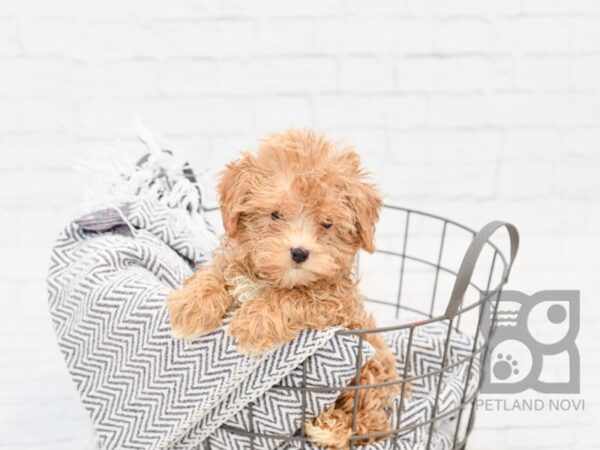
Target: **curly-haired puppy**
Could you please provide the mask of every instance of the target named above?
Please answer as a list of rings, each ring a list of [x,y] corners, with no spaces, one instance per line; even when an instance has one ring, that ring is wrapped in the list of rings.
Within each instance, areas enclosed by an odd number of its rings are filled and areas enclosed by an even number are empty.
[[[256,154],[246,153],[223,171],[219,185],[220,205],[225,231],[221,247],[215,254],[210,266],[201,268],[185,282],[184,286],[169,296],[168,305],[173,334],[179,337],[192,338],[209,332],[220,326],[224,315],[230,311],[233,315],[229,328],[241,351],[259,354],[290,341],[304,328],[321,329],[334,326],[356,329],[374,327],[374,321],[366,312],[352,272],[354,259],[360,247],[373,253],[375,227],[382,204],[379,192],[366,178],[356,151],[339,147],[316,133],[292,131],[272,135],[262,141]],[[331,408],[306,424],[307,434],[315,443],[332,448],[346,448],[352,434],[353,390],[343,392]],[[401,388],[397,383],[383,388],[359,389],[358,413],[354,426],[356,435],[389,431],[390,396]],[[376,354],[362,367],[359,379],[361,385],[398,380],[394,358],[381,337],[376,334],[366,334],[365,338],[376,350]],[[375,439],[361,439],[354,443],[366,443]]]

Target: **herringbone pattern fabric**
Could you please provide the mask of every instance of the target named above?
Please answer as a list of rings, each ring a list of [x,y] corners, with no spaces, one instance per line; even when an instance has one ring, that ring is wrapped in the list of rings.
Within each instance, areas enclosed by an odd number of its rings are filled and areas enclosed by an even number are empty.
[[[353,375],[358,339],[351,336],[333,338],[336,330],[304,331],[293,342],[260,359],[239,354],[225,324],[219,330],[189,343],[171,338],[164,302],[169,292],[191,273],[190,261],[199,262],[203,258],[181,238],[181,217],[167,218],[168,208],[158,203],[144,201],[120,210],[119,216],[100,221],[105,231],[87,231],[76,224],[70,224],[61,235],[54,249],[48,281],[51,311],[58,340],[73,378],[96,427],[102,448],[194,448],[225,422],[237,423],[244,418],[242,410],[279,382],[290,383],[299,378],[297,368],[307,359],[312,372],[308,379],[340,386],[348,383]],[[274,390],[271,395],[257,402],[257,420],[266,426],[270,422],[269,413],[284,418],[290,405]],[[334,399],[336,395],[328,394],[310,400],[315,413]],[[294,432],[299,420],[290,419],[278,429]],[[134,227],[131,236],[121,231],[126,221]],[[89,227],[94,221],[92,216],[78,222]],[[368,347],[363,350],[366,360],[372,352]],[[111,214],[101,211],[103,219]],[[122,214],[123,222],[117,223]]]

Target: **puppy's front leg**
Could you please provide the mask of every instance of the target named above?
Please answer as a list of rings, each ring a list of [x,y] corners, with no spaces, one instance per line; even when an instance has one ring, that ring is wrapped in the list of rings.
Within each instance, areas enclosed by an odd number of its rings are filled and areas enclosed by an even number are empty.
[[[206,334],[220,326],[224,315],[233,302],[228,293],[219,262],[217,259],[212,265],[201,269],[188,278],[182,287],[170,294],[167,300],[167,306],[169,313],[173,337],[191,339]]]
[[[274,290],[267,290],[262,292],[260,296],[246,302],[237,310],[229,326],[230,334],[236,338],[239,351],[259,355],[277,346],[291,341],[305,326],[298,319],[299,315],[293,302],[284,295],[280,295]]]

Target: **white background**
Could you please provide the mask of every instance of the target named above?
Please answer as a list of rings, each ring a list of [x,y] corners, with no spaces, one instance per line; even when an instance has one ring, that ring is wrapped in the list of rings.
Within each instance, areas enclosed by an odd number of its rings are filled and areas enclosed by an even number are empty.
[[[78,209],[88,178],[72,169],[78,158],[90,158],[118,139],[132,140],[131,119],[136,116],[173,143],[195,166],[209,169],[210,177],[240,150],[253,148],[260,135],[292,125],[317,127],[356,146],[390,201],[439,213],[476,228],[496,218],[513,221],[522,232],[522,247],[509,287],[530,292],[556,288],[581,290],[583,323],[578,342],[582,357],[582,396],[586,401],[586,413],[542,412],[531,414],[500,412],[480,414],[470,449],[599,449],[600,347],[596,323],[600,318],[598,279],[600,240],[600,3],[596,0],[349,0],[171,1],[5,0],[0,2],[0,406],[0,449],[87,449],[94,446],[53,336],[47,309],[44,280],[51,243],[62,225]]]

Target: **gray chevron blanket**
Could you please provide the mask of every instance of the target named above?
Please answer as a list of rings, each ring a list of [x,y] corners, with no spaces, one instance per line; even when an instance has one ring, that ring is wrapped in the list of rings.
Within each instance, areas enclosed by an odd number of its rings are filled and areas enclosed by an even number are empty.
[[[49,306],[58,341],[70,372],[97,432],[99,447],[106,449],[248,449],[303,448],[298,441],[280,441],[258,437],[252,443],[246,432],[292,436],[299,432],[302,420],[316,415],[334,402],[339,392],[311,392],[303,399],[299,390],[282,390],[287,386],[345,386],[352,380],[359,348],[355,336],[337,334],[335,329],[320,331],[306,330],[290,343],[260,358],[239,354],[227,330],[227,318],[221,329],[190,342],[172,339],[164,303],[166,297],[199,264],[206,263],[210,228],[203,224],[201,204],[189,204],[189,195],[177,200],[187,182],[184,172],[166,175],[162,167],[153,167],[152,181],[125,202],[94,211],[69,223],[60,235],[53,249],[48,279]],[[467,368],[463,363],[441,382],[440,402],[435,406],[436,376],[413,381],[413,398],[402,405],[402,413],[393,412],[392,416],[413,429],[392,441],[381,441],[368,448],[414,450],[429,440],[429,427],[425,425],[435,408],[438,415],[450,411],[477,388],[477,363],[465,391]],[[411,377],[440,366],[444,345],[445,327],[417,328],[410,356],[406,358],[407,332],[400,331],[388,336],[389,345],[396,352],[399,371],[407,364]],[[449,363],[471,354],[472,340],[455,334],[449,347]],[[450,437],[439,428],[431,431],[431,449],[451,448]],[[372,355],[372,349],[366,344],[361,350],[364,362]],[[197,232],[201,223],[204,233]]]

